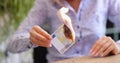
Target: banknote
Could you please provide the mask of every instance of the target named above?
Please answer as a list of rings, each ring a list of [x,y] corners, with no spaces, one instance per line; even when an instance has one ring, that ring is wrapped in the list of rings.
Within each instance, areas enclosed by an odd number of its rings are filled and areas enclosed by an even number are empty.
[[[64,24],[62,25],[52,34],[52,38],[53,38],[51,42],[54,47],[62,54],[64,54],[64,52],[65,52],[75,43],[73,39],[72,33],[69,28],[65,25]]]
[[[71,19],[66,13],[70,10],[68,8],[62,7],[63,8],[59,9],[58,13],[57,11],[58,17],[61,19],[59,20],[63,23],[52,35],[52,39],[53,37],[52,41],[51,41],[53,46],[62,54],[70,48],[75,42],[75,32],[72,25],[71,20]]]

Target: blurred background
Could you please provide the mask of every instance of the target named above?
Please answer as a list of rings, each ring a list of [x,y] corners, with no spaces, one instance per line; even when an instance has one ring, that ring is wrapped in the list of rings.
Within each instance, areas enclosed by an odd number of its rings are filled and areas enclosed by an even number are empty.
[[[0,0],[0,63],[33,63],[32,54],[32,50],[22,53],[18,54],[13,54],[9,53],[6,51],[7,41],[6,39],[11,35],[12,35],[19,25],[21,21],[23,21],[31,7],[33,6],[34,0]]]
[[[44,50],[43,54],[45,52],[46,52],[44,48],[35,48],[33,51],[32,49],[28,51],[18,54],[13,54],[6,51],[7,41],[6,39],[10,36],[12,35],[19,25],[24,19],[28,13],[30,9],[33,5],[34,4],[34,0],[0,0],[0,63],[39,63],[40,61],[39,62],[40,58],[42,60],[39,54],[43,55],[39,52],[42,50],[42,51]],[[120,38],[120,34],[118,33],[114,27],[114,25],[109,21],[108,20],[107,26],[107,30],[106,35],[111,36],[114,40],[118,40]],[[32,56],[34,55],[34,57]],[[33,53],[34,51],[34,54]]]

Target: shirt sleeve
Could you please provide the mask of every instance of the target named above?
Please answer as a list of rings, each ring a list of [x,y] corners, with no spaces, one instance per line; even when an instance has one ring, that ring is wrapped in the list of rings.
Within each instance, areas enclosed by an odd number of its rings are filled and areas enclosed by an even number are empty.
[[[25,51],[31,48],[38,47],[32,44],[31,43],[29,37],[30,37],[29,32],[31,28],[35,25],[39,25],[43,24],[43,23],[45,20],[46,16],[46,12],[47,12],[45,8],[43,8],[43,5],[44,3],[40,1],[44,1],[42,0],[35,0],[35,3],[33,7],[28,14],[28,16],[26,18],[21,24],[18,28],[16,32],[9,38],[8,47],[7,45],[7,50],[13,53],[17,53]]]
[[[110,2],[109,3],[108,12],[108,16],[109,20],[113,22],[120,32],[120,0],[109,0]]]

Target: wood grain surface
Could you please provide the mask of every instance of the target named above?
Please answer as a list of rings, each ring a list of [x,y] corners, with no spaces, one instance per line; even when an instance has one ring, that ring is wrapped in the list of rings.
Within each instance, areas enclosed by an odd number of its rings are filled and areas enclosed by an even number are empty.
[[[77,58],[73,58],[69,59],[56,62],[52,62],[55,63],[120,63],[120,53],[119,55],[115,55],[104,57],[96,57],[88,56]]]

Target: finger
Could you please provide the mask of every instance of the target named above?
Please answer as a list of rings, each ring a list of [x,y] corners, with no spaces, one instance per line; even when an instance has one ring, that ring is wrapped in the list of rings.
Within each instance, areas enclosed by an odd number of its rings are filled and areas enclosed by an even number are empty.
[[[109,41],[105,38],[108,38],[105,36],[101,38],[95,43],[90,52],[93,54],[91,55],[97,56],[98,55],[97,51],[99,51],[102,46],[103,46],[106,41]]]
[[[43,42],[49,42],[49,40],[45,37],[33,30],[30,34],[31,34],[31,36],[35,38],[35,39],[40,41]]]
[[[106,56],[107,55],[113,50],[114,46],[112,45],[111,45],[100,55],[102,56]]]
[[[99,49],[96,55],[101,54],[102,54],[104,50],[105,50],[109,47],[111,47],[109,46],[113,43],[109,40],[100,48],[100,51]],[[108,39],[109,39],[109,38],[108,37]]]
[[[48,39],[51,40],[52,38],[50,34],[49,34],[40,27],[36,25],[33,27],[35,30],[35,31],[44,36]]]
[[[31,37],[30,40],[31,38],[31,43],[34,44],[38,46],[46,47],[50,47],[48,44],[37,40],[35,38]]]
[[[96,44],[100,42],[101,40],[102,39],[104,38],[101,38],[100,39],[96,41],[96,42],[91,49],[91,52],[95,51],[93,50],[98,46]]]
[[[41,46],[37,44],[35,38],[34,40],[31,36],[30,38],[30,42],[35,45],[39,46]]]
[[[30,39],[33,38],[34,38],[34,39],[37,45],[38,44],[40,44],[36,42],[38,42],[43,43],[49,45],[50,45],[50,41],[52,41],[47,39],[46,38],[39,34],[35,31],[33,30],[30,34],[30,36],[31,34]],[[34,43],[34,42],[33,41],[33,43]],[[39,46],[40,46],[41,45],[39,45]]]

